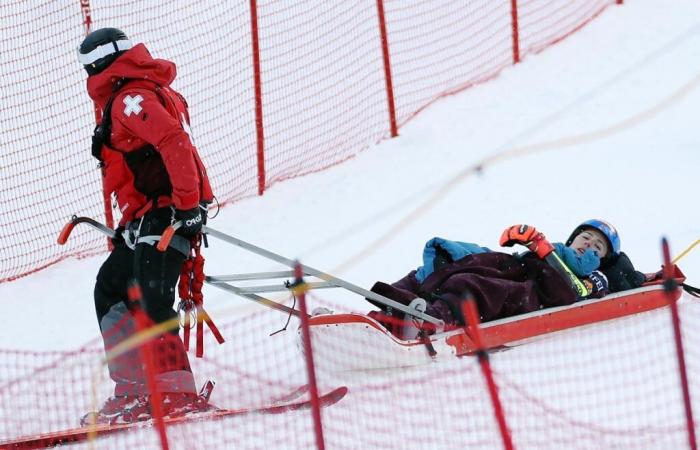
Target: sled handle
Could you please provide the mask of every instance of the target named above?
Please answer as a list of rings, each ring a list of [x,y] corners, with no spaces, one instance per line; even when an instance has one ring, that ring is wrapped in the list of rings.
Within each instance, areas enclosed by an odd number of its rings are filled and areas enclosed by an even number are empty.
[[[99,222],[88,217],[79,217],[74,215],[69,222],[65,224],[58,237],[57,242],[60,245],[64,245],[70,236],[74,227],[79,224],[84,223],[94,228],[100,232],[113,239],[116,235],[114,230]]]
[[[74,221],[69,221],[71,222],[66,223],[62,229],[58,237],[57,242],[60,245],[64,245],[67,241],[75,225]]]

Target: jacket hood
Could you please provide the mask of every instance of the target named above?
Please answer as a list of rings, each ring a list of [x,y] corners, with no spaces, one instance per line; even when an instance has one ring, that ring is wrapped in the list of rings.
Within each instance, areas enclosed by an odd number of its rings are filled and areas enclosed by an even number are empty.
[[[174,63],[163,59],[153,59],[144,44],[138,44],[118,57],[110,66],[101,73],[87,77],[87,89],[90,96],[100,107],[104,107],[107,101],[112,94],[112,87],[118,80],[123,78],[141,80],[148,80],[162,86],[169,86],[176,77],[176,67]]]

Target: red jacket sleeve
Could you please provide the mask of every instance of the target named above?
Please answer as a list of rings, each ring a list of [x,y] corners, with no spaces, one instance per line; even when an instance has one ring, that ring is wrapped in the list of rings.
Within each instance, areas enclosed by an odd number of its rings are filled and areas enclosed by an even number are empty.
[[[160,153],[169,176],[173,188],[172,197],[175,208],[184,210],[196,207],[199,202],[199,175],[194,156],[195,149],[192,142],[181,121],[187,125],[184,114],[178,119],[172,116],[164,106],[156,93],[145,89],[131,90],[127,89],[115,98],[112,109],[112,120],[117,120],[136,137],[150,143]]]

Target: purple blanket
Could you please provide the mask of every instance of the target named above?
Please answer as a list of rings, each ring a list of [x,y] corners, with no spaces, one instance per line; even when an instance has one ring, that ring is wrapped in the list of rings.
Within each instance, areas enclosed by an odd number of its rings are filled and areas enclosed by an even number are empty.
[[[535,311],[543,307],[567,305],[576,302],[576,295],[567,282],[555,269],[531,253],[521,257],[499,252],[482,253],[471,255],[443,266],[431,274],[421,284],[415,279],[415,270],[391,285],[379,282],[372,287],[372,291],[407,305],[416,296],[426,299],[429,305],[427,312],[448,317],[439,317],[447,322],[464,323],[461,307],[462,301],[470,294],[476,299],[482,322]]]

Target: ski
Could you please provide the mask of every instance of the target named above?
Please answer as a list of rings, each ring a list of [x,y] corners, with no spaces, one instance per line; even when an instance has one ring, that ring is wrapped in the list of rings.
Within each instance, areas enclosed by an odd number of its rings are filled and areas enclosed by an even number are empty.
[[[153,420],[132,423],[111,425],[97,425],[72,429],[32,436],[28,436],[0,443],[0,449],[30,449],[47,448],[59,445],[82,442],[109,435],[130,430],[147,428],[153,426]],[[265,406],[234,409],[223,409],[170,418],[164,418],[165,425],[173,425],[197,421],[205,421],[218,420],[230,417],[254,414],[280,414],[293,411],[311,409],[311,399],[306,399],[280,403],[273,403]],[[348,391],[347,387],[341,386],[319,396],[319,403],[321,407],[329,407],[344,398]]]
[[[310,390],[309,384],[303,384],[291,391],[283,395],[273,398],[272,401],[273,404],[279,404],[291,402],[296,401]]]

